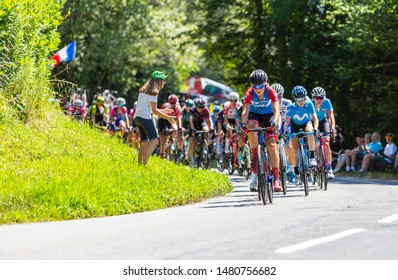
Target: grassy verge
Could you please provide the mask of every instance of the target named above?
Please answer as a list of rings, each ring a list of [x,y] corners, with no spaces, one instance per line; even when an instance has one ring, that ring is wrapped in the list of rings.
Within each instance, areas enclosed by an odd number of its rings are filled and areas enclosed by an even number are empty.
[[[117,215],[151,210],[187,204],[227,193],[233,188],[227,176],[214,172],[185,168],[157,158],[151,158],[148,167],[138,166],[136,152],[125,145],[117,143],[116,139],[110,139],[108,135],[71,121],[58,112],[49,114],[48,120],[24,125],[18,123],[11,126],[0,125],[0,214],[0,224],[74,219]]]
[[[351,172],[339,171],[341,172],[334,174],[338,177],[355,177],[367,179],[372,179],[391,180],[398,180],[398,175],[396,174],[392,174],[388,172],[372,171],[367,172],[364,174],[360,174],[357,172]]]

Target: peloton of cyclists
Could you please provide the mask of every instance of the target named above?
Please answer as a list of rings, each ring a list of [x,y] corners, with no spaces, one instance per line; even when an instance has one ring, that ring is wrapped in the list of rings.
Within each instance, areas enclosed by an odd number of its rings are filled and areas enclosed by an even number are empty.
[[[241,127],[243,130],[250,129],[255,129],[263,125],[266,127],[276,127],[280,120],[280,108],[277,94],[274,89],[269,86],[267,82],[268,78],[267,74],[261,69],[257,69],[251,73],[249,78],[251,85],[245,93],[241,121]],[[277,149],[276,138],[277,136],[273,132],[267,131],[267,135],[266,144],[270,158],[272,169],[272,173],[274,178],[273,185],[274,191],[278,192],[282,190],[279,179],[279,158]],[[252,173],[252,180],[250,186],[251,191],[257,191],[257,179],[258,167],[257,169],[258,139],[257,132],[251,131],[248,135],[248,139],[251,151]]]
[[[326,96],[326,91],[321,87],[315,87],[311,92],[312,96],[312,100],[311,100],[314,105],[317,116],[319,123],[319,129],[323,134],[324,144],[326,149],[325,151],[326,155],[327,173],[327,179],[333,179],[334,177],[332,166],[332,153],[330,147],[330,137],[331,133],[335,136],[335,121],[333,108],[330,100]]]
[[[296,102],[289,106],[285,120],[284,127],[284,133],[286,138],[289,134],[288,127],[290,122],[291,126],[291,133],[298,133],[301,129],[305,132],[310,132],[315,131],[316,135],[319,133],[318,128],[318,120],[313,103],[306,99],[307,95],[306,89],[302,86],[298,85],[292,89],[292,96]],[[299,173],[298,166],[298,153],[299,143],[297,137],[293,137],[291,140],[293,143],[292,163],[294,166],[294,171],[297,178]],[[314,156],[315,151],[315,140],[314,135],[309,135],[308,138],[309,149],[310,153],[309,164],[312,167],[318,166]]]

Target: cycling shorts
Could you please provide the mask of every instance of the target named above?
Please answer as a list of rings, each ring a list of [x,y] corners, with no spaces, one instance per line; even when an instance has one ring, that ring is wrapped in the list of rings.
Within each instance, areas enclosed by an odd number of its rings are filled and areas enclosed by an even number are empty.
[[[155,140],[159,139],[158,138],[158,136],[156,128],[152,120],[153,119],[146,119],[139,117],[135,117],[135,121],[139,130],[142,143],[143,142],[147,142]]]
[[[329,137],[330,137],[330,126],[329,122],[328,122],[325,117],[325,119],[321,121],[319,121],[319,128],[320,132],[324,133],[324,136]]]

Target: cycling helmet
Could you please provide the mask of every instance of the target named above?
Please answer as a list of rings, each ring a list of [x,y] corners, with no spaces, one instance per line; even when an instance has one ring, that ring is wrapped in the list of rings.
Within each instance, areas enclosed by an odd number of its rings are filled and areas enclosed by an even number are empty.
[[[284,89],[282,85],[278,83],[275,83],[270,86],[276,91],[279,96],[283,96],[284,93]]]
[[[195,98],[194,102],[195,106],[197,106],[199,108],[204,108],[205,106],[205,101],[201,98]]]
[[[82,100],[80,99],[76,99],[74,102],[74,106],[79,107],[83,107],[83,105],[84,105]]]
[[[251,73],[249,79],[249,80],[252,85],[261,85],[266,83],[268,79],[268,77],[266,73],[262,70],[261,69],[257,69]]]
[[[296,100],[300,98],[306,97],[307,93],[306,89],[302,86],[298,85],[299,86],[295,86],[292,90],[292,97]]]
[[[118,107],[121,107],[125,105],[126,103],[125,99],[120,97],[118,99],[117,97],[116,103]]]
[[[168,98],[168,102],[172,104],[176,104],[178,102],[178,98],[175,94],[171,94]]]
[[[326,95],[326,91],[321,87],[314,87],[316,88],[312,89],[311,94],[312,92],[312,96],[321,97],[325,97]]]
[[[239,94],[236,92],[231,92],[230,94],[229,92],[228,98],[231,100],[238,100],[239,98]]]
[[[105,100],[103,96],[98,96],[97,98],[97,102],[104,102],[104,100]]]
[[[213,113],[217,113],[221,111],[221,107],[219,106],[215,106],[213,109]]]
[[[138,101],[135,101],[133,105],[133,108],[136,109],[138,104]]]
[[[191,99],[187,99],[185,102],[185,106],[188,108],[192,108],[194,105],[194,101]]]

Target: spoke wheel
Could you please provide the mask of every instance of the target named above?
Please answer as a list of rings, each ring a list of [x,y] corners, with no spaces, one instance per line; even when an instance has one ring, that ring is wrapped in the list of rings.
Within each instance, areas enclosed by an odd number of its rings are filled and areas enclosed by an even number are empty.
[[[321,188],[322,186],[324,190],[327,190],[327,183],[328,185],[327,178],[327,174],[326,161],[325,152],[322,146],[321,148],[321,167],[320,169],[321,173],[320,175],[322,183]]]
[[[258,174],[258,185],[259,199],[261,199],[264,205],[266,205],[268,201],[268,196],[267,192],[268,186],[266,170],[266,166],[267,162],[266,156],[263,145],[258,145]]]
[[[279,176],[282,187],[282,189],[285,196],[287,191],[287,189],[286,191],[287,176],[286,172],[287,170],[287,160],[285,151],[283,147],[279,146],[278,151],[279,149]]]
[[[308,196],[309,192],[308,188],[307,173],[307,166],[306,161],[307,163],[306,156],[307,156],[305,153],[304,148],[305,147],[301,146],[300,151],[300,155],[301,173],[301,177],[304,189],[305,195],[306,196]]]

